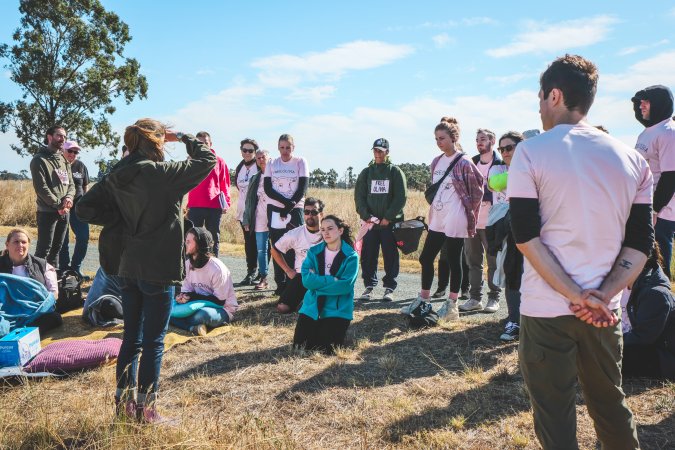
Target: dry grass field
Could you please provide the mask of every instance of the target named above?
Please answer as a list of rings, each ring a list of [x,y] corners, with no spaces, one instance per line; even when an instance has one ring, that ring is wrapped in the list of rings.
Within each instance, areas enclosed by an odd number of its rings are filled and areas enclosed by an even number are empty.
[[[177,427],[143,426],[115,421],[113,414],[114,367],[108,366],[60,378],[7,380],[0,385],[0,449],[130,449],[153,448],[199,449],[386,449],[390,448],[439,449],[538,449],[527,396],[518,368],[517,344],[501,344],[497,338],[503,326],[495,321],[460,320],[422,331],[408,331],[397,313],[399,305],[376,302],[358,305],[348,333],[348,345],[330,357],[291,350],[295,316],[279,316],[274,309],[275,298],[244,291],[237,294],[242,307],[228,333],[219,336],[194,339],[165,353],[159,409],[166,415],[179,419]],[[637,421],[643,449],[675,449],[675,384],[650,380],[630,380],[624,386]],[[27,190],[0,183],[0,213],[3,225],[25,224],[33,218],[33,202],[23,199]],[[349,192],[311,191],[328,203],[327,210],[355,221]],[[583,449],[596,449],[595,434],[580,392],[577,399],[579,441]],[[409,207],[424,211],[424,198],[414,198]],[[238,238],[236,223],[222,225]],[[421,214],[410,208],[408,217]]]

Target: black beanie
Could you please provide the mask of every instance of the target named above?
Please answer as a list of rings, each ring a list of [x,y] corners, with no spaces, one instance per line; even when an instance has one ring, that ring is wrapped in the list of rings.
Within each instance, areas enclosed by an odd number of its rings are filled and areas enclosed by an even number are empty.
[[[206,228],[202,227],[193,227],[188,231],[196,237],[196,241],[198,249],[198,253],[202,254],[206,254],[213,251],[213,239],[211,234]]]
[[[632,101],[636,119],[646,127],[650,127],[672,116],[674,111],[673,102],[673,95],[671,91],[668,87],[661,85],[654,85],[639,91],[633,96]],[[650,115],[649,119],[643,119],[640,109],[640,104],[641,100],[646,100],[650,102]]]

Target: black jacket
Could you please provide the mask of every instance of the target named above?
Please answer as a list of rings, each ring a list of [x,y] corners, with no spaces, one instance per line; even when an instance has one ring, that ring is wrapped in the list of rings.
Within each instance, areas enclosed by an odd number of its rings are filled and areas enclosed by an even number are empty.
[[[45,277],[47,261],[46,260],[29,254],[24,265],[25,265],[29,278],[36,280],[46,286],[46,279]],[[13,264],[8,254],[6,253],[0,256],[0,273],[11,274],[13,270]]]
[[[660,85],[653,85],[637,92],[631,100],[633,103],[633,107],[636,119],[645,127],[650,127],[672,116],[674,110],[673,95],[668,87]],[[648,100],[650,103],[650,119],[643,119],[640,107],[641,100]]]
[[[634,284],[626,308],[632,329],[623,335],[624,345],[652,345],[656,347],[658,352],[662,374],[667,378],[675,379],[675,298],[670,289],[670,283],[662,270],[658,269],[645,269]]]
[[[184,274],[182,256],[183,252],[184,226],[182,210],[185,195],[205,178],[216,165],[216,156],[210,149],[192,136],[187,135],[183,137],[190,159],[184,161],[154,162],[134,153],[123,159],[100,181],[82,197],[76,206],[76,213],[82,221],[104,226],[99,238],[100,263],[106,273],[163,285],[180,283]]]
[[[487,188],[488,177],[484,177],[484,184],[483,201],[489,201],[491,204],[493,201],[493,192]],[[493,149],[492,161],[488,169],[488,173],[491,168],[495,165],[503,165],[505,164],[503,160],[497,151]],[[471,158],[474,165],[478,166],[480,159],[480,154],[475,155]]]

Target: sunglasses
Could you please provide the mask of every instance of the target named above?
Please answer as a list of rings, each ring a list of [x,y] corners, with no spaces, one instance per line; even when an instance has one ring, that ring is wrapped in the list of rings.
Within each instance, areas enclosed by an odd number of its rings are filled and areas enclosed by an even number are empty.
[[[306,215],[317,216],[321,213],[319,212],[321,211],[315,210],[304,209],[304,214]]]
[[[78,150],[73,150],[69,149],[65,151],[69,152],[68,153],[77,155],[78,154],[81,152]]]
[[[241,149],[242,152],[251,154],[252,153],[255,151],[254,149],[242,148]]]
[[[498,147],[498,149],[501,153],[514,151],[516,147],[516,145],[512,144],[510,144],[503,147]]]

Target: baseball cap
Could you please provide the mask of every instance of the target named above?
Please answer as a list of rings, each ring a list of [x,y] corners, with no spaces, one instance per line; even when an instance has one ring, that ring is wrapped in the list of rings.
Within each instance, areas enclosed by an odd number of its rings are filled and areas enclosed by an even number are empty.
[[[384,138],[378,138],[378,139],[374,141],[372,149],[379,149],[384,151],[388,151],[389,149],[389,142]]]
[[[81,149],[81,148],[76,141],[66,141],[63,145],[63,149],[66,150],[68,150],[74,148]]]

